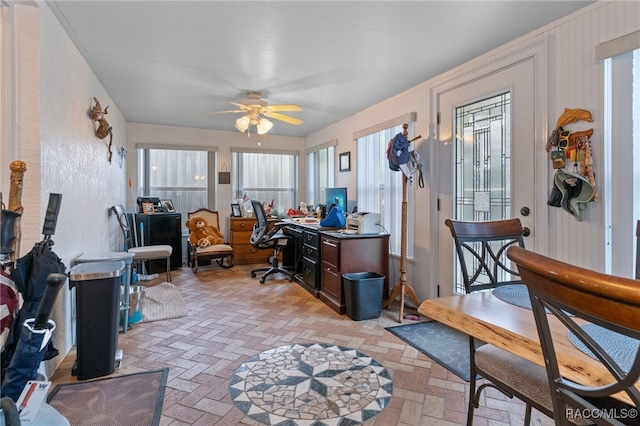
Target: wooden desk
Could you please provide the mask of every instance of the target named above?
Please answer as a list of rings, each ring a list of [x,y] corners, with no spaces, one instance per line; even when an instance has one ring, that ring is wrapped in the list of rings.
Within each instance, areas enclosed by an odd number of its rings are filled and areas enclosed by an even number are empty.
[[[523,357],[541,366],[545,366],[532,310],[521,308],[498,299],[490,292],[474,293],[426,300],[420,305],[418,312],[423,315],[491,344]],[[613,380],[605,368],[598,362],[579,350],[568,340],[567,331],[556,318],[550,316],[549,321],[562,376],[571,380],[590,386],[603,385]],[[622,395],[620,399],[630,402],[626,395]],[[640,389],[640,383],[636,386]]]
[[[257,219],[254,217],[249,218],[241,217],[230,217],[230,242],[234,249],[234,261],[237,265],[269,263],[269,258],[273,253],[273,249],[259,249],[253,246],[250,242],[250,238],[255,224],[257,224]]]
[[[344,234],[333,228],[324,228],[315,223],[309,223],[289,219],[284,221],[290,223],[283,228],[284,233],[293,237],[295,241],[291,246],[295,252],[291,257],[294,261],[295,278],[300,285],[320,299],[337,313],[342,314],[346,313],[346,303],[342,281],[342,274],[358,272],[375,272],[385,276],[383,287],[383,301],[389,295],[389,261],[388,244],[389,234],[382,233],[376,234]],[[285,258],[289,257],[285,249]]]

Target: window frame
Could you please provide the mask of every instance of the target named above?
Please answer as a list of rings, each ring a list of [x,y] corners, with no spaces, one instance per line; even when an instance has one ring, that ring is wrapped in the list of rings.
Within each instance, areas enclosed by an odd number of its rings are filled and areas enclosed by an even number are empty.
[[[401,231],[402,213],[402,171],[393,171],[389,168],[386,153],[388,141],[403,130],[401,125],[408,124],[409,135],[413,134],[415,118],[415,113],[411,113],[355,133],[354,138],[356,142],[356,156],[357,205],[359,211],[367,211],[368,205],[366,192],[371,185],[365,185],[363,181],[373,176],[373,172],[370,159],[371,155],[378,153],[376,169],[384,169],[384,180],[377,189],[371,190],[383,192],[382,198],[379,198],[379,207],[376,213],[380,213],[383,225],[383,230],[390,234],[389,247],[390,256],[399,257],[402,249],[401,245],[402,239]],[[415,214],[413,185],[408,184],[406,197],[407,205],[407,220],[406,251],[408,260],[412,260],[414,256],[414,234],[411,230],[415,228],[414,221]],[[367,138],[377,138],[376,145],[368,156],[362,151]],[[375,178],[380,179],[379,175]]]
[[[136,144],[137,157],[138,163],[138,185],[137,192],[138,196],[152,196],[150,184],[151,175],[150,150],[167,151],[180,151],[207,152],[206,166],[207,170],[206,180],[207,182],[206,187],[200,190],[206,194],[206,206],[193,206],[189,211],[194,211],[198,208],[205,207],[211,210],[217,210],[216,205],[216,199],[217,187],[216,183],[217,169],[217,147],[163,145]],[[184,188],[182,187],[164,186],[162,187],[154,187],[154,190],[170,190],[173,188]],[[183,209],[177,207],[176,211],[181,213],[186,216],[188,211],[182,211]],[[183,234],[187,233],[183,223]],[[171,200],[174,205],[176,205],[176,200]]]
[[[239,148],[231,148],[232,160],[232,196],[234,200],[242,200],[241,205],[247,209],[246,203],[250,200],[245,200],[244,197],[247,193],[256,192],[290,193],[291,199],[293,204],[290,206],[274,206],[274,208],[279,208],[284,211],[278,213],[286,214],[287,209],[291,207],[295,207],[299,196],[299,179],[298,175],[300,168],[300,152],[296,151],[280,150],[262,150]],[[243,154],[253,154],[267,156],[267,155],[290,156],[293,162],[292,169],[289,173],[291,177],[290,186],[286,187],[281,186],[277,187],[245,187],[241,179],[244,167],[243,163],[245,161],[242,157]],[[270,200],[265,199],[260,201],[269,202]],[[253,197],[247,196],[251,199]]]

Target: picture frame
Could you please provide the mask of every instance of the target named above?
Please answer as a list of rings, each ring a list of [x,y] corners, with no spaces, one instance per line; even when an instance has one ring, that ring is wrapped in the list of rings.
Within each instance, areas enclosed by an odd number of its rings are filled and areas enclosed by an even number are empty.
[[[242,217],[242,214],[240,204],[232,203],[231,205],[231,209],[232,217]]]
[[[339,171],[341,172],[345,172],[350,171],[350,152],[344,152],[339,154]]]
[[[155,208],[154,203],[150,202],[143,202],[142,205],[142,212],[145,214],[151,214],[155,213]]]
[[[175,212],[175,208],[172,202],[172,200],[167,200],[169,199],[165,200],[161,200],[161,204],[163,207],[165,212],[173,213]]]

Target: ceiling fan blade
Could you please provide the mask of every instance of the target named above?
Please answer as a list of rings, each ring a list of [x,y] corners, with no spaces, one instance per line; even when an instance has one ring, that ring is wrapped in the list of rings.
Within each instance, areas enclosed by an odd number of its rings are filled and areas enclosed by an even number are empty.
[[[275,119],[286,122],[290,124],[297,125],[303,124],[303,120],[278,113],[266,113],[265,111],[264,115],[267,117]]]
[[[242,110],[227,110],[225,111],[218,111],[201,113],[201,114],[206,115],[211,115],[227,113],[237,113],[246,112]]]
[[[234,102],[228,102],[231,104],[240,108],[244,111],[250,109],[248,105],[243,104]]]
[[[285,112],[298,111],[302,111],[302,109],[300,106],[293,104],[282,104],[278,105],[274,105],[265,107],[267,108],[274,112]]]

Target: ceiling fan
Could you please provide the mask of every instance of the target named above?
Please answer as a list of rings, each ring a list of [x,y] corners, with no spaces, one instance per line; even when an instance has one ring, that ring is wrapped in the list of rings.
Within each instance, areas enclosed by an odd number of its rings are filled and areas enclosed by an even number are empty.
[[[265,100],[261,99],[261,93],[255,92],[247,92],[247,99],[237,103],[231,102],[231,104],[236,106],[240,109],[215,112],[209,114],[234,113],[246,113],[235,121],[235,126],[239,131],[244,132],[251,126],[255,125],[257,129],[257,134],[265,134],[272,128],[273,123],[265,118],[266,117],[278,120],[295,125],[303,124],[303,120],[285,115],[279,112],[303,111],[300,106],[293,104],[270,105]]]

